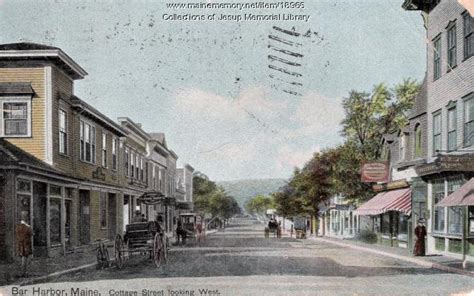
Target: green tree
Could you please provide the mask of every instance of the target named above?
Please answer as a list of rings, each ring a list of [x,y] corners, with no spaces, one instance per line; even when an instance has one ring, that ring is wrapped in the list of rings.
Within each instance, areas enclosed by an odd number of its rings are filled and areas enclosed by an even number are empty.
[[[257,195],[252,198],[246,202],[245,207],[247,211],[248,212],[254,214],[265,214],[267,210],[275,207],[275,206],[273,198],[274,197],[261,195]]]

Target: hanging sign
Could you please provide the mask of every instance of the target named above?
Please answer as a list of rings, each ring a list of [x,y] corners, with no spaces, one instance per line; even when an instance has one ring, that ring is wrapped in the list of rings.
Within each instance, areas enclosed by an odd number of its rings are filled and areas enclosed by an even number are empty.
[[[367,162],[362,164],[361,174],[361,178],[362,182],[369,182],[367,183],[376,182],[387,182],[389,178],[389,166],[388,162],[376,161],[372,162]]]

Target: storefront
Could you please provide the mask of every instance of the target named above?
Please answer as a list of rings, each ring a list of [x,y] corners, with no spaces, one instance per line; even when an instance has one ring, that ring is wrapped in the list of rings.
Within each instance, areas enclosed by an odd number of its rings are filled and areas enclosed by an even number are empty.
[[[434,206],[438,208],[444,207],[448,213],[448,217],[453,216],[453,221],[447,225],[448,233],[453,233],[457,235],[461,235],[460,249],[464,259],[473,261],[474,257],[474,178],[471,178],[470,180],[444,198]],[[448,239],[448,252],[449,250],[449,244],[453,243]],[[457,243],[457,250],[459,249],[459,243]],[[454,247],[450,249],[453,251]]]
[[[70,178],[5,141],[2,141],[0,147],[0,230],[0,252],[1,258],[9,260],[14,259],[14,248],[15,244],[14,229],[15,225],[19,223],[22,217],[26,218],[26,223],[32,227],[34,234],[32,245],[33,256],[55,256],[66,253],[69,248],[76,244],[78,239],[77,220],[75,215],[78,204],[76,193],[77,184],[74,179]]]
[[[468,154],[464,155],[444,155],[438,156],[434,162],[416,167],[418,173],[427,183],[427,208],[429,213],[427,223],[427,252],[433,254],[440,254],[449,255],[455,257],[461,257],[464,251],[469,260],[473,261],[474,251],[474,233],[472,233],[469,225],[470,217],[474,211],[470,205],[458,205],[450,203],[446,199],[463,188],[473,187],[473,184],[467,181],[474,177],[474,157]],[[463,230],[464,228],[465,242],[463,245]],[[468,197],[467,193],[464,197]]]
[[[371,230],[377,234],[378,242],[384,245],[407,248],[409,240],[409,222],[411,211],[411,188],[403,188],[380,192],[367,202],[361,205],[358,209],[354,211],[354,214],[360,216],[367,216],[370,220]]]

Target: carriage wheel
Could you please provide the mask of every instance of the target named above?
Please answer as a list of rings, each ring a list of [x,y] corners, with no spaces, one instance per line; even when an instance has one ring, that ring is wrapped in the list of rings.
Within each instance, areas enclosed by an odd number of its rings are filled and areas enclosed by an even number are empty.
[[[162,253],[163,263],[166,264],[168,259],[168,253],[169,241],[168,237],[164,236],[163,239],[162,249]]]
[[[114,244],[114,248],[115,254],[114,254],[116,266],[119,269],[121,269],[123,265],[123,240],[120,234],[117,234],[115,240]]]
[[[164,260],[162,251],[163,247],[163,242],[159,233],[156,233],[155,235],[153,247],[153,260],[156,266],[156,267],[160,267],[162,264]]]

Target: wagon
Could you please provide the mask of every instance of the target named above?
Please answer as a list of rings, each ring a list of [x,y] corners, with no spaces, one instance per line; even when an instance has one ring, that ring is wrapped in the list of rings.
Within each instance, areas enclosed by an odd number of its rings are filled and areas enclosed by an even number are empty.
[[[294,216],[293,219],[294,227],[296,235],[296,238],[305,239],[306,237],[306,230],[307,232],[306,225],[306,217],[300,216]]]
[[[265,227],[264,234],[267,239],[270,235],[271,232],[273,235],[273,237],[281,238],[281,228],[277,222],[269,222],[267,227]]]
[[[159,267],[163,264],[165,264],[167,259],[167,249],[169,244],[166,236],[159,233],[156,222],[139,222],[126,225],[126,231],[123,237],[119,234],[116,235],[114,244],[115,258],[115,262],[118,269],[122,268],[124,263],[124,259],[136,255],[145,255],[152,259],[156,266]]]

